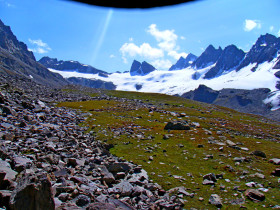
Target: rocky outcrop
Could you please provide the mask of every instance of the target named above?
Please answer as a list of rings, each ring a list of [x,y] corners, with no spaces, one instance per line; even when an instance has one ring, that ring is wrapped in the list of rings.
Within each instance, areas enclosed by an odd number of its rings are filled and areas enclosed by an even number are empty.
[[[0,73],[3,75],[7,75],[28,78],[31,80],[35,81],[40,84],[49,85],[55,87],[60,87],[69,83],[61,76],[57,74],[51,72],[46,68],[37,62],[36,61],[34,56],[32,52],[28,50],[26,45],[22,42],[18,41],[15,35],[11,31],[10,27],[4,25],[0,19]]]
[[[37,173],[33,171],[29,174],[22,174],[22,177],[18,179],[17,186],[13,191],[11,195],[10,202],[10,207],[12,210],[27,209],[37,209],[48,210],[55,209],[54,195],[53,195],[50,176],[46,173]]]
[[[18,41],[16,37],[9,26],[4,25],[4,24],[0,19],[0,47],[8,52],[8,53],[17,58],[24,63],[30,65],[34,64],[30,61],[35,61],[35,58],[32,52],[28,50],[27,46],[25,43]]]
[[[187,122],[183,121],[172,121],[174,122],[169,122],[165,125],[164,130],[190,130],[190,127]]]
[[[146,75],[155,70],[155,68],[151,65],[145,61],[141,63],[138,61],[134,60],[131,67],[130,71],[130,75],[133,76],[142,76]]]
[[[190,53],[185,57],[187,58],[180,57],[178,61],[177,60],[176,64],[172,65],[169,70],[171,71],[174,70],[178,70],[186,68],[192,65],[193,63],[197,58],[198,57]]]

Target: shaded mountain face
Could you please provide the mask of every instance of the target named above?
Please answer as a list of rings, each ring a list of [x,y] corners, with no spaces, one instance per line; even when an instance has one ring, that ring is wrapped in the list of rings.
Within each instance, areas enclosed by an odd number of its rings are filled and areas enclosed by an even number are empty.
[[[218,49],[216,49],[212,46],[214,45],[209,45],[206,49],[195,61],[191,66],[197,69],[201,69],[211,65],[217,62],[217,61],[221,55],[223,51],[220,46]]]
[[[188,54],[186,58],[180,57],[180,58],[177,62],[177,63],[171,66],[169,70],[178,70],[186,68],[192,65],[195,60],[197,59],[197,56],[194,55],[190,53],[191,54]]]
[[[27,45],[22,42],[18,41],[16,37],[11,30],[12,29],[8,26],[4,25],[4,24],[0,19],[0,47],[5,50],[12,55],[16,57],[23,62],[29,64],[31,64],[30,60],[35,61],[35,58],[32,52],[28,50]]]
[[[280,48],[280,38],[278,38],[270,34],[264,34],[266,35],[261,35],[256,42],[252,47],[236,70],[238,71],[242,68],[250,64],[255,63],[260,64],[266,61],[271,62],[277,54],[277,52]],[[252,69],[254,72],[255,67]]]
[[[59,60],[59,61],[55,58],[50,58],[46,56],[46,57],[41,58],[38,62],[45,66],[45,67],[63,71],[74,71],[82,73],[101,74],[100,75],[105,77],[109,74],[107,72],[97,69],[89,65],[85,65],[80,63],[77,61],[67,61]]]
[[[234,68],[238,66],[243,59],[245,55],[245,53],[240,49],[239,49],[234,45],[229,45],[223,50],[218,60],[217,61],[216,65],[207,72],[204,77],[206,79],[210,79],[220,75],[225,72],[232,70],[234,70]]]
[[[47,68],[37,62],[36,61],[34,56],[32,52],[28,50],[26,44],[17,40],[16,36],[14,35],[9,26],[4,25],[4,24],[0,19],[0,73],[4,75],[23,77],[31,79],[36,82],[42,84],[46,85],[50,85],[56,87],[68,84],[68,83],[61,75],[50,72]]]
[[[262,88],[250,90],[234,89],[223,89],[219,91],[216,91],[204,85],[201,85],[196,89],[183,94],[182,97],[198,101],[217,105],[226,107],[237,110],[237,111],[266,116],[276,120],[280,120],[280,110],[275,111],[271,113],[271,108],[270,104],[263,103],[263,100],[267,98],[270,94],[270,89],[266,88]]]
[[[111,82],[107,82],[100,80],[96,80],[83,78],[71,77],[67,79],[67,80],[74,84],[80,85],[93,88],[98,88],[110,90],[115,90],[116,88],[116,86]]]
[[[146,75],[155,70],[155,67],[154,67],[150,64],[145,61],[141,63],[138,61],[134,60],[131,67],[130,71],[130,75],[133,76],[142,76]]]

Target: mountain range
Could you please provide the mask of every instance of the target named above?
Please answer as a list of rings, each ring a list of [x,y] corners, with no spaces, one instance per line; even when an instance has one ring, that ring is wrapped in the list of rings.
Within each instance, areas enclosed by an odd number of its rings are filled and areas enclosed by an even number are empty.
[[[50,85],[54,87],[61,87],[68,84],[75,84],[97,88],[112,89],[128,91],[153,92],[180,96],[198,101],[220,105],[232,108],[244,112],[259,114],[275,119],[280,120],[280,114],[278,114],[280,106],[280,52],[280,39],[270,34],[261,35],[256,42],[247,53],[233,45],[229,45],[223,49],[220,47],[216,48],[210,44],[200,56],[196,56],[190,53],[186,57],[182,57],[168,70],[158,70],[145,61],[141,62],[134,60],[129,72],[119,73],[108,73],[77,61],[63,61],[55,58],[43,57],[37,62],[32,52],[28,50],[26,45],[18,40],[9,27],[0,20],[0,70],[3,75],[10,75],[27,78],[41,84]]]
[[[280,120],[280,116],[277,110],[280,108],[280,52],[280,39],[270,34],[266,34],[260,36],[255,43],[247,53],[233,45],[229,45],[223,49],[219,47],[216,49],[213,45],[209,45],[203,53],[198,57],[190,53],[186,57],[182,57],[168,70],[158,70],[146,62],[133,61],[131,68],[129,72],[108,74],[108,77],[103,78],[96,74],[86,74],[77,72],[64,72],[52,69],[53,72],[59,73],[66,78],[73,77],[86,79],[87,81],[96,80],[101,80],[105,82],[111,82],[117,90],[161,93],[173,95],[177,95],[202,102],[211,103],[235,109],[239,111],[263,115],[275,119]],[[46,67],[51,68],[47,65]]]

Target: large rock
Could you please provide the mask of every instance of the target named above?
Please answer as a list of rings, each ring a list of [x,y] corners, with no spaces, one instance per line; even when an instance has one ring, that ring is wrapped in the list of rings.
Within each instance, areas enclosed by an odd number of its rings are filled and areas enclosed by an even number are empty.
[[[269,162],[275,164],[276,165],[280,165],[280,158],[272,158],[274,159],[270,159]]]
[[[30,167],[32,163],[32,162],[33,161],[28,158],[21,156],[15,156],[13,159],[12,164],[13,168],[18,172],[20,172],[24,170],[25,169]]]
[[[39,174],[24,174],[23,177],[19,178],[17,187],[15,189],[12,193],[10,201],[10,206],[12,210],[50,210],[55,209],[55,204],[52,191],[50,179],[48,175],[44,173]]]
[[[184,121],[172,121],[174,122],[169,122],[165,125],[164,130],[190,130],[190,126]]]
[[[216,194],[212,194],[209,199],[209,203],[216,206],[216,207],[221,208],[222,206],[222,202],[220,196]]]
[[[117,194],[121,194],[123,196],[129,196],[131,195],[133,191],[133,187],[129,182],[124,180],[124,181],[121,182],[108,190],[110,193]]]
[[[6,189],[12,185],[14,180],[15,180],[17,173],[17,172],[11,169],[9,163],[6,162],[0,159],[0,189]]]
[[[255,202],[259,202],[265,200],[265,195],[259,191],[255,189],[247,189],[245,192],[245,196],[251,200]]]

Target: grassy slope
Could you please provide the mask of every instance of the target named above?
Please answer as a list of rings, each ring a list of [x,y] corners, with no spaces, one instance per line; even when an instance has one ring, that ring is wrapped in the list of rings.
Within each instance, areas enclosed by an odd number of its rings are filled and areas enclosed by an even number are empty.
[[[186,198],[186,207],[207,208],[214,208],[208,204],[209,195],[216,193],[222,197],[225,208],[234,209],[239,209],[239,205],[233,206],[228,203],[232,200],[242,198],[244,190],[249,189],[244,183],[254,181],[263,185],[270,190],[265,193],[266,201],[259,203],[253,203],[247,199],[243,206],[259,208],[280,204],[280,198],[278,178],[269,174],[277,167],[267,161],[272,158],[280,158],[279,152],[280,148],[279,141],[280,126],[256,116],[240,113],[229,109],[196,102],[181,98],[159,94],[153,94],[117,91],[104,91],[107,96],[120,98],[137,99],[156,107],[163,112],[149,112],[148,107],[140,106],[132,101],[100,100],[81,102],[65,102],[58,105],[82,110],[92,114],[84,124],[92,130],[97,139],[115,145],[110,151],[115,155],[143,166],[151,178],[167,190],[177,186],[185,186],[189,192],[195,193],[194,198]],[[163,111],[170,111],[180,113],[186,113],[187,117],[181,119],[199,123],[201,127],[193,127],[188,131],[167,131],[163,129],[167,121],[179,118]],[[208,173],[223,174],[224,178],[217,181],[216,186],[202,185],[202,176]],[[227,146],[223,146],[223,151],[219,151],[220,145],[207,143],[211,140],[217,140],[221,142],[228,140],[238,143],[240,147],[247,147],[249,151],[238,150]],[[249,154],[256,150],[260,150],[268,155],[266,159]],[[233,159],[235,157],[245,157],[251,162],[242,162],[238,165]],[[266,178],[262,179],[249,176],[258,172],[264,174]],[[163,140],[163,134],[174,134],[169,139]],[[235,172],[230,172],[227,166],[233,167]],[[213,159],[206,159],[206,155],[213,155]],[[205,201],[199,201],[198,197],[203,197]],[[220,189],[221,185],[225,186],[225,190]],[[198,148],[199,143],[205,147]],[[151,155],[154,160],[149,160]],[[233,189],[238,186],[238,190]]]

